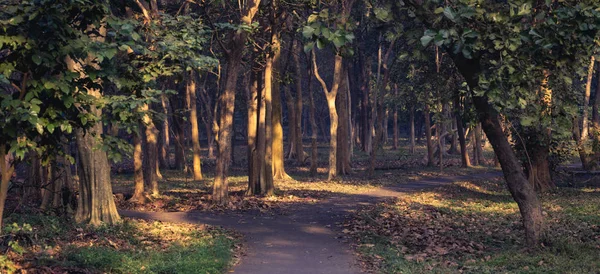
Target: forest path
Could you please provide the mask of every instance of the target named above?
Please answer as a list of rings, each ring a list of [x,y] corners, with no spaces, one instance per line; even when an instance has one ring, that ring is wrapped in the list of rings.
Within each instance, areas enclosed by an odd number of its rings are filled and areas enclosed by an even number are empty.
[[[420,180],[392,186],[381,187],[359,195],[338,194],[315,203],[294,205],[289,214],[283,215],[262,214],[254,212],[215,214],[200,212],[151,212],[119,211],[123,216],[172,222],[196,223],[221,226],[238,231],[245,236],[247,250],[245,255],[231,271],[235,273],[275,273],[279,274],[296,273],[363,273],[350,247],[339,240],[340,229],[338,225],[360,206],[375,203],[385,198],[398,197],[411,192],[465,180],[494,178],[500,176],[502,172],[490,172],[473,175],[441,177]]]

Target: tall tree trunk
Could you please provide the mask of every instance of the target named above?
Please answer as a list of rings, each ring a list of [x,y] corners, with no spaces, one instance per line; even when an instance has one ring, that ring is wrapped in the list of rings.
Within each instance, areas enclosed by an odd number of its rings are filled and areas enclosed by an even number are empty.
[[[592,125],[593,131],[592,133],[594,138],[593,146],[593,150],[595,159],[600,159],[600,112],[599,114],[600,108],[600,69],[598,69],[597,76],[597,80],[598,82],[596,90],[595,99],[593,105]],[[597,163],[596,169],[598,165]]]
[[[158,173],[157,169],[158,165],[158,148],[157,144],[158,140],[158,131],[149,115],[150,114],[145,114],[142,120],[145,130],[144,134],[145,138],[144,143],[146,145],[145,149],[144,160],[144,178],[146,187],[146,191],[149,191],[152,197],[156,197],[159,195],[158,182]],[[148,105],[142,106],[143,111],[148,111]]]
[[[470,132],[470,136],[472,148],[473,158],[473,165],[475,166],[479,166],[480,164],[479,154],[477,152],[477,145],[475,133],[477,131],[475,126],[474,126]]]
[[[472,94],[473,96],[473,102],[483,129],[491,144],[501,165],[508,188],[513,198],[518,204],[523,220],[528,245],[536,248],[544,229],[544,222],[540,203],[533,187],[528,181],[516,156],[502,129],[498,114],[495,109],[489,102],[489,98]],[[479,60],[475,59],[468,60],[458,56],[452,56],[457,67],[472,90],[478,87],[479,74],[481,70]]]
[[[373,122],[372,119],[375,118],[371,115],[369,94],[370,88],[371,70],[370,61],[368,60],[366,65],[364,69],[366,71],[363,83],[362,92],[363,90],[362,107],[362,134],[363,150],[369,155],[372,151],[372,126]]]
[[[169,131],[170,129],[169,125],[168,112],[168,107],[167,103],[168,101],[164,93],[161,97],[161,107],[164,117],[162,121],[161,129],[159,135],[160,138],[159,143],[159,168],[164,169],[170,168],[170,155],[169,151],[170,147],[170,135]]]
[[[582,124],[581,137],[587,140],[589,136],[589,128],[588,124],[589,118],[588,112],[591,90],[594,69],[595,61],[595,55],[592,55],[588,69],[587,81],[584,96],[583,109],[582,120]]]
[[[145,188],[143,166],[142,139],[141,141],[140,134],[142,133],[134,133],[133,142],[134,149],[133,153],[134,175],[134,193],[130,201],[141,203],[145,203],[145,198],[144,194]]]
[[[228,63],[224,90],[219,101],[221,114],[220,116],[219,131],[217,136],[218,140],[218,157],[216,163],[216,169],[213,187],[212,198],[215,203],[224,204],[228,201],[228,183],[227,179],[231,154],[231,134],[235,104],[235,96],[239,69],[248,35],[246,31],[240,30],[234,32],[230,45],[230,49],[226,50]],[[241,23],[249,27],[258,9],[261,0],[247,0],[243,8],[241,16]]]
[[[250,84],[247,90],[247,95],[248,101],[247,112],[248,122],[247,120],[248,130],[247,128],[248,136],[247,140],[248,174],[249,179],[248,186],[247,195],[256,195],[260,187],[257,187],[261,164],[260,166],[259,162],[257,141],[258,123],[258,111],[259,91],[258,93],[259,85],[259,78],[258,73],[254,70],[252,70]]]
[[[273,98],[272,94],[273,68],[273,59],[272,56],[267,58],[264,73],[264,103],[261,102],[261,123],[264,118],[264,130],[261,140],[264,144],[264,150],[262,151],[260,156],[263,161],[260,175],[261,193],[271,195],[274,189],[273,154]],[[262,114],[264,108],[264,117],[263,119]]]
[[[314,97],[313,93],[312,84],[313,71],[311,68],[310,62],[307,62],[308,72],[309,76],[307,86],[308,86],[309,102],[309,116],[311,128],[311,160],[310,173],[312,177],[316,176],[317,172],[317,163],[318,157],[317,159],[318,153],[317,148],[318,128],[316,120],[315,109]]]
[[[198,181],[203,179],[201,165],[201,151],[199,131],[197,108],[196,83],[196,74],[194,70],[191,70],[189,73],[186,85],[186,95],[187,105],[189,109],[189,119],[191,126],[191,138],[193,149],[193,168],[192,168],[194,180]]]
[[[349,138],[351,135],[348,121],[349,117],[349,105],[348,107],[349,93],[347,80],[347,68],[344,66],[342,74],[342,78],[341,83],[336,101],[336,108],[338,111],[338,121],[339,121],[337,133],[337,168],[338,174],[349,174],[351,169],[350,164]]]
[[[461,104],[460,95],[455,95],[454,101],[455,113],[455,117],[457,128],[457,133],[460,145],[461,163],[461,167],[466,168],[472,167],[469,158],[465,135],[464,126],[462,118],[462,108]]]
[[[100,144],[98,139],[103,133],[103,124],[99,120],[95,125],[85,131],[78,129],[75,130],[77,149],[78,149],[79,179],[80,179],[79,188],[78,206],[75,216],[76,223],[85,223],[96,226],[103,223],[111,225],[121,221],[121,219],[117,211],[113,195],[110,177],[110,171],[111,167],[109,163],[107,153],[101,149],[97,149]],[[69,71],[81,71],[79,63],[67,56],[66,61]],[[102,97],[101,91],[94,89],[88,89],[87,94],[98,99]],[[3,209],[4,201],[6,193],[2,190],[8,185],[3,184],[0,187],[0,203],[2,206],[0,213]],[[102,117],[102,111],[93,106],[90,111],[96,117]],[[101,27],[99,29],[100,37],[104,37],[107,28]],[[0,149],[0,155],[4,154],[1,147]],[[87,58],[91,61],[94,58]]]
[[[296,155],[296,139],[295,141],[296,135],[296,120],[300,118],[296,117],[295,101],[288,86],[284,86],[283,89],[286,96],[286,99],[288,111],[288,139],[289,147],[288,158],[293,159],[297,158]]]
[[[482,138],[482,134],[481,136],[482,131],[482,127],[481,123],[477,123],[475,129],[474,128],[475,146],[476,150],[473,152],[477,153],[478,164],[476,165],[485,165],[485,159],[483,155],[482,142],[481,144]]]
[[[342,66],[343,58],[339,55],[335,56],[333,83],[331,89],[328,89],[327,85],[320,75],[316,60],[316,53],[313,47],[312,59],[314,75],[320,83],[325,94],[329,111],[330,121],[330,139],[329,162],[329,167],[328,180],[331,181],[338,175],[337,168],[337,140],[338,116],[335,103],[342,78]]]
[[[284,159],[283,130],[282,123],[282,114],[281,97],[280,82],[278,78],[281,72],[281,47],[279,27],[274,27],[272,33],[271,41],[272,57],[272,62],[273,68],[270,76],[265,76],[271,78],[272,102],[272,157],[273,179],[288,179],[291,177],[285,172]],[[270,190],[269,195],[274,194]],[[273,18],[277,17],[274,13]],[[277,19],[275,22],[277,25]]]
[[[451,115],[450,114],[451,122],[451,131],[453,132],[452,135],[451,148],[450,146],[449,154],[454,154],[452,155],[460,154],[459,150],[458,149],[458,134],[456,133],[457,127],[457,120]]]
[[[430,116],[430,110],[429,106],[425,103],[425,108],[423,114],[424,114],[425,128],[426,133],[427,153],[427,166],[430,167],[434,165],[434,160],[433,162],[434,155],[434,151],[432,139],[431,121]]]
[[[292,54],[294,59],[296,76],[296,109],[295,113],[297,118],[294,125],[296,129],[295,131],[296,135],[294,139],[296,143],[295,145],[296,153],[296,158],[299,165],[303,164],[305,160],[304,150],[303,145],[302,122],[303,112],[303,96],[302,73],[300,57],[303,51],[302,47],[301,42],[295,39],[294,44],[295,52]]]

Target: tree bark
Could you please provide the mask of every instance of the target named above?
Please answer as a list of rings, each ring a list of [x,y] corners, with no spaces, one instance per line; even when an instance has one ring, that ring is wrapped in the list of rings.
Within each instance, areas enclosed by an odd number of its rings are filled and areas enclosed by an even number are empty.
[[[331,89],[329,89],[324,81],[320,76],[316,60],[316,53],[313,47],[312,59],[314,75],[320,83],[325,94],[329,111],[330,121],[330,139],[329,162],[328,180],[330,181],[337,177],[338,174],[337,169],[337,140],[338,116],[335,103],[342,78],[342,64],[343,58],[339,55],[335,55],[334,72],[333,83]]]
[[[78,206],[75,216],[75,221],[79,223],[86,223],[95,226],[99,225],[103,223],[110,225],[118,223],[121,219],[117,211],[113,195],[110,177],[110,166],[106,152],[97,148],[100,144],[98,139],[103,133],[103,123],[99,121],[85,132],[80,128],[75,130],[76,142],[78,151],[79,177],[80,181],[79,188]],[[66,61],[69,71],[81,71],[79,63],[67,56]],[[99,90],[89,89],[87,94],[96,98],[103,97]],[[3,183],[0,187],[0,204],[4,205],[4,201],[6,193],[2,191],[4,187],[9,187]],[[102,117],[102,110],[92,106],[90,112],[97,117]],[[99,33],[105,35],[107,30],[103,27],[99,27]],[[93,60],[92,55],[87,59]],[[0,213],[4,209],[0,208]]]
[[[144,133],[145,137],[144,144],[146,145],[145,149],[144,160],[144,173],[145,187],[146,191],[149,191],[152,197],[159,197],[158,178],[158,148],[157,144],[158,140],[158,131],[155,126],[153,121],[147,112],[143,117],[142,122],[144,126],[145,131]],[[142,106],[142,111],[146,112],[149,111],[148,105]]]
[[[296,155],[296,120],[298,119],[296,116],[295,101],[288,86],[284,86],[283,89],[286,96],[287,107],[288,111],[288,140],[289,146],[288,159],[293,159],[297,158]]]
[[[530,183],[534,188],[536,190],[540,192],[544,192],[555,187],[550,175],[549,156],[549,150],[547,146],[539,145],[530,145],[529,148],[530,151],[529,156],[530,163],[525,165],[526,169],[525,169],[528,175],[528,179]]]
[[[502,129],[498,114],[494,108],[489,102],[488,98],[484,96],[476,96],[472,94],[473,98],[473,102],[477,112],[479,120],[497,156],[501,166],[510,192],[513,198],[518,204],[523,220],[528,245],[536,248],[544,229],[544,222],[540,203],[533,187],[528,181],[516,156]],[[461,74],[463,75],[471,90],[478,88],[478,81],[481,68],[478,59],[465,59],[460,56],[452,56],[453,60]]]
[[[294,139],[296,143],[295,145],[296,153],[296,158],[299,165],[304,164],[305,158],[303,144],[302,124],[303,110],[303,96],[302,73],[300,57],[303,51],[302,47],[301,42],[295,39],[294,44],[295,51],[293,55],[295,65],[296,79],[296,108],[295,112],[296,116],[295,127],[295,131],[296,135]]]
[[[481,123],[477,123],[475,129],[474,128],[474,133],[475,143],[474,141],[475,148],[474,153],[478,154],[477,155],[477,164],[475,165],[485,165],[485,159],[483,155],[482,145],[481,143],[482,137],[481,132],[482,134],[482,128]]]
[[[228,202],[228,181],[227,179],[231,154],[231,134],[235,104],[235,96],[239,69],[247,39],[248,33],[242,30],[234,31],[230,45],[230,49],[226,50],[228,64],[224,89],[219,101],[220,107],[220,119],[218,135],[218,157],[216,163],[216,169],[213,187],[212,198],[215,203],[224,204]],[[260,0],[248,0],[243,8],[241,16],[241,23],[249,27],[252,23],[254,17],[258,10]]]
[[[201,151],[199,131],[197,108],[196,83],[196,74],[194,70],[191,70],[189,73],[186,85],[186,89],[187,97],[186,95],[187,105],[189,109],[189,119],[191,126],[191,138],[193,149],[193,168],[192,168],[194,180],[198,181],[203,179],[202,171],[201,166]]]
[[[589,137],[589,128],[588,124],[589,118],[588,112],[591,90],[594,69],[595,61],[595,57],[596,56],[592,55],[588,69],[587,81],[584,96],[583,109],[582,120],[582,124],[581,137],[586,141]]]
[[[464,128],[464,123],[462,119],[462,108],[461,104],[460,95],[455,95],[454,101],[455,113],[455,117],[457,128],[457,133],[460,145],[461,163],[461,167],[466,168],[472,167],[471,165],[468,153],[468,149],[466,143],[465,133]]]
[[[338,121],[339,121],[337,133],[337,158],[336,156],[338,174],[349,174],[351,170],[350,163],[349,138],[351,135],[348,120],[350,115],[348,111],[349,110],[348,101],[349,93],[347,80],[347,69],[344,65],[342,69],[342,78],[341,83],[336,101],[336,108],[338,111]]]
[[[311,68],[310,62],[307,62],[307,68],[309,76],[307,86],[308,86],[309,102],[309,116],[311,128],[311,160],[310,173],[312,177],[316,176],[317,172],[317,163],[318,157],[317,159],[318,153],[317,148],[318,128],[315,115],[315,107],[313,91],[312,86],[312,78],[314,73]]]
[[[247,123],[248,127],[247,131],[248,135],[247,141],[248,173],[249,180],[248,185],[247,195],[257,195],[260,188],[258,184],[258,180],[261,166],[259,162],[257,141],[258,123],[258,109],[259,93],[258,91],[259,87],[258,83],[260,78],[257,72],[253,69],[251,75],[250,86],[248,87],[247,100],[248,105],[247,108],[248,113],[247,115],[248,119]]]
[[[5,204],[7,196],[9,184],[15,169],[14,166],[11,155],[7,153],[6,145],[0,143],[0,228],[4,227],[3,226],[3,215],[5,207]]]
[[[142,141],[139,134],[142,133],[134,133],[133,142],[134,149],[133,153],[134,175],[134,194],[130,200],[136,202],[141,203],[145,203],[145,198],[144,194],[145,188],[144,179],[143,164]]]
[[[170,126],[169,128],[168,109],[166,95],[162,94],[161,97],[161,106],[164,117],[163,118],[161,128],[159,135],[159,168],[164,169],[170,168],[170,155],[169,151],[170,147],[170,132],[169,134]]]
[[[278,78],[281,72],[281,47],[279,27],[273,26],[271,41],[272,59],[272,69],[271,74],[265,77],[270,77],[272,96],[272,158],[273,178],[278,180],[292,178],[285,172],[284,159],[283,130],[282,123],[282,114],[281,97],[280,82]],[[272,190],[268,190],[268,195],[273,195]],[[273,14],[273,18],[275,18],[276,14]],[[274,20],[276,25],[278,20]],[[275,6],[276,1],[273,2]]]

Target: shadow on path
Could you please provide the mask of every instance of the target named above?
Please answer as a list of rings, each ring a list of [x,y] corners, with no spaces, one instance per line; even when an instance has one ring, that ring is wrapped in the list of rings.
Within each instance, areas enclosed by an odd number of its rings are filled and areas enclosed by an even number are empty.
[[[301,204],[295,207],[289,215],[271,215],[251,213],[214,214],[201,212],[151,212],[119,211],[123,216],[172,222],[198,223],[221,226],[238,231],[244,235],[247,242],[247,253],[233,269],[233,273],[341,273],[362,273],[361,269],[352,253],[351,248],[337,238],[338,232],[337,224],[345,220],[359,205],[375,203],[389,197],[398,197],[411,192],[461,181],[476,179],[489,179],[501,176],[501,172],[491,172],[477,175],[459,176],[426,179],[399,185],[383,187],[358,195],[336,195],[314,204]]]

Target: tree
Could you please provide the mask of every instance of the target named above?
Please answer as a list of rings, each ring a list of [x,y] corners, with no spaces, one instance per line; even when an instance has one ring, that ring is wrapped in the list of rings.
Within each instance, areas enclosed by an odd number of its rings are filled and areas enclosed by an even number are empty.
[[[231,158],[231,136],[235,98],[239,69],[248,35],[248,31],[252,28],[252,22],[254,17],[258,10],[260,0],[250,0],[245,2],[240,14],[240,27],[232,31],[232,37],[228,48],[223,48],[227,59],[227,69],[224,89],[219,99],[220,111],[218,138],[218,152],[216,166],[216,172],[213,187],[212,200],[217,203],[224,204],[228,201],[228,183],[227,179],[229,163]]]
[[[564,73],[573,69],[571,61],[581,55],[590,56],[590,46],[599,34],[596,28],[579,28],[582,23],[596,26],[600,21],[600,14],[591,11],[594,6],[593,1],[527,2],[519,6],[510,3],[490,2],[480,5],[474,2],[452,2],[440,7],[433,1],[409,1],[419,18],[429,29],[420,40],[425,45],[434,43],[444,49],[452,58],[456,66],[467,82],[478,117],[502,167],[509,190],[519,206],[523,219],[528,245],[537,246],[544,227],[540,204],[533,187],[528,181],[514,152],[504,133],[499,118],[498,109],[505,111],[519,105],[520,92],[531,95],[529,87],[539,86],[544,71],[552,72],[561,81],[570,79]],[[521,124],[527,126],[534,120],[528,116],[521,116]],[[519,32],[506,31],[517,26]],[[498,16],[486,16],[490,12]],[[514,77],[525,75],[532,78]],[[508,94],[509,98],[501,97]]]
[[[350,27],[348,20],[354,0],[345,0],[340,3],[338,16],[334,16],[329,13],[329,9],[324,9],[319,12],[315,12],[308,17],[307,25],[302,28],[303,36],[309,40],[305,47],[305,51],[312,50],[312,55],[313,73],[315,77],[321,85],[327,101],[330,119],[330,134],[329,167],[328,180],[332,180],[338,175],[337,164],[338,162],[337,157],[338,143],[337,138],[339,121],[336,106],[336,98],[341,85],[344,80],[343,67],[343,55],[351,53],[351,49],[347,46],[354,40],[354,35],[348,31]],[[330,88],[321,76],[316,59],[316,54],[315,45],[321,49],[329,46],[333,46],[335,53],[334,59],[333,80]],[[335,29],[332,32],[331,28]]]

